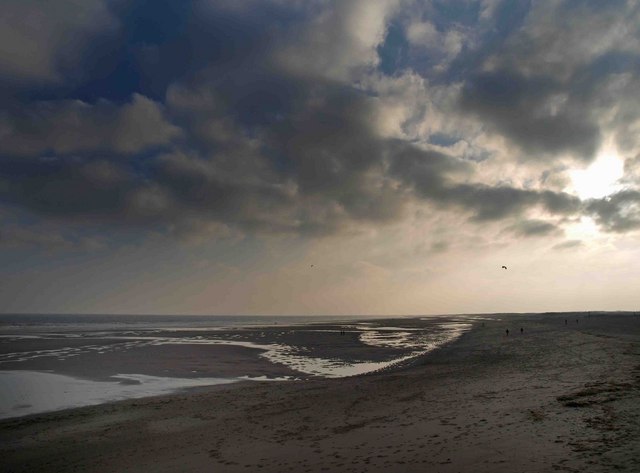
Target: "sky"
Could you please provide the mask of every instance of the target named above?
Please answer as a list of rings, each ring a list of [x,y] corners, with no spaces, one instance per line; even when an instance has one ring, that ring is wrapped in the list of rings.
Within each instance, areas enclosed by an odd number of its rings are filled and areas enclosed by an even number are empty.
[[[634,0],[79,0],[5,0],[0,3],[0,313],[409,315],[424,314],[639,309],[640,253],[640,2]]]

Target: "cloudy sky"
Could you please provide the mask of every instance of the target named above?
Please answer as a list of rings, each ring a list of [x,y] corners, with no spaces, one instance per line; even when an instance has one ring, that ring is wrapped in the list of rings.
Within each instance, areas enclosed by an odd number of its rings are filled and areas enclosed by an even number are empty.
[[[640,1],[631,0],[3,0],[0,9],[0,312],[224,314],[423,314],[522,311],[639,309],[640,253]]]

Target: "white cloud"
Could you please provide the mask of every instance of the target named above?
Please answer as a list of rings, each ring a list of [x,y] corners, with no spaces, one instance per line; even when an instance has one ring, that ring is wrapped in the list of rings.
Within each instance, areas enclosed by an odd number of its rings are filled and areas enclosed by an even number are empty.
[[[427,63],[432,64],[429,73],[443,73],[451,62],[456,58],[466,45],[473,44],[473,34],[457,23],[449,24],[446,29],[440,30],[431,22],[418,20],[411,18],[405,27],[405,33],[412,49],[412,54],[415,58],[416,65],[419,70],[424,70],[419,63]]]
[[[437,30],[433,24],[427,21],[423,22],[417,21],[411,23],[407,28],[407,39],[414,45],[432,45],[437,42],[439,34]]]

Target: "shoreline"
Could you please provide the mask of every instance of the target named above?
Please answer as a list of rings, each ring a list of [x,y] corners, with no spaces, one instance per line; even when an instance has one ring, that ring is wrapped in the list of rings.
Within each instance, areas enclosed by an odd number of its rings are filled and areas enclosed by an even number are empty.
[[[7,420],[65,410],[112,403],[133,399],[142,399],[182,393],[197,389],[203,390],[211,386],[236,384],[244,381],[251,382],[298,382],[308,379],[336,379],[392,372],[419,362],[419,360],[445,345],[455,343],[458,338],[474,326],[471,320],[460,334],[440,342],[433,342],[431,347],[424,349],[424,353],[412,353],[405,358],[401,358],[387,362],[354,364],[350,370],[342,368],[340,372],[356,371],[356,373],[331,376],[310,376],[288,369],[284,364],[269,360],[269,375],[255,376],[231,376],[214,378],[200,377],[194,371],[182,373],[190,377],[172,376],[163,376],[161,371],[153,371],[142,374],[138,373],[105,375],[98,376],[94,370],[90,376],[82,376],[77,369],[50,370],[24,369],[0,370],[0,379],[11,385],[14,396],[12,404],[17,406],[13,412],[0,410],[0,420]],[[269,358],[264,356],[268,348],[252,348],[231,342],[228,344],[210,345],[205,348],[225,351],[234,350],[233,361],[239,365],[249,365],[247,359],[251,358],[264,365]],[[19,389],[27,384],[29,393],[37,393],[46,388],[48,397],[39,396],[27,400],[28,394]],[[264,350],[258,355],[239,357],[240,353],[250,353],[255,349]],[[66,393],[63,401],[58,401],[57,406],[53,398],[57,395],[59,399],[62,389]],[[380,368],[372,369],[376,364],[384,365]],[[10,401],[6,398],[2,398],[5,403]],[[166,352],[166,345],[161,348]],[[290,327],[282,326],[285,330]],[[369,371],[358,372],[364,369]],[[72,403],[69,398],[75,399]]]
[[[31,331],[28,336],[17,334],[4,340],[0,349],[0,420],[133,398],[141,398],[181,391],[185,388],[243,381],[258,381],[297,380],[319,378],[343,378],[367,373],[392,370],[409,363],[445,343],[450,343],[471,327],[473,322],[446,318],[436,322],[413,318],[358,321],[342,325],[323,323],[250,327],[245,325],[221,327],[213,331],[182,329],[177,336],[175,330],[161,329],[126,330],[116,329],[111,331],[86,329],[62,335],[56,331]]]
[[[405,367],[348,378],[265,383],[244,383],[195,389],[186,392],[16,418],[0,422],[2,464],[8,471],[207,471],[215,466],[216,471],[431,471],[451,472],[574,471],[609,471],[614,468],[637,470],[640,464],[633,453],[639,451],[640,319],[632,316],[607,315],[581,319],[579,324],[565,326],[562,317],[541,314],[479,324],[451,343],[429,353]],[[90,453],[81,446],[84,441],[93,445]],[[512,327],[512,336],[504,336],[505,327]],[[516,332],[521,324],[525,327],[524,335]]]

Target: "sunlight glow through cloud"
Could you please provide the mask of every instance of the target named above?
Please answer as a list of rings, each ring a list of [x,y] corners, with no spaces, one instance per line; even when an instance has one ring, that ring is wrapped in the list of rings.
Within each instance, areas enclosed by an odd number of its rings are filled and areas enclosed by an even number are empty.
[[[568,239],[588,240],[596,237],[599,233],[597,225],[591,217],[581,217],[579,221],[575,223],[569,225],[565,228],[565,232]]]
[[[613,145],[609,144],[602,149],[597,158],[587,169],[570,171],[570,176],[575,193],[582,199],[599,198],[605,197],[621,189],[621,187],[617,182],[624,176],[624,161],[618,156],[617,151]]]

